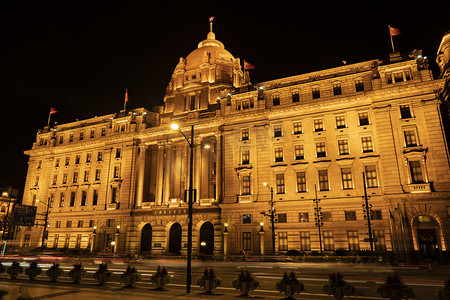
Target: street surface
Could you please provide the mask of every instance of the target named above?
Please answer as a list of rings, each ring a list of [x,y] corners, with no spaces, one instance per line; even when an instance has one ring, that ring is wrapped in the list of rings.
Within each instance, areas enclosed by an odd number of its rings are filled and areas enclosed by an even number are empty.
[[[97,286],[93,274],[97,268],[98,261],[82,261],[83,265],[87,272],[87,277],[78,285],[72,284],[67,274],[75,261],[60,263],[65,273],[56,283],[51,283],[45,275],[45,271],[51,266],[51,262],[39,263],[44,272],[34,282],[30,282],[24,273],[15,281],[10,280],[7,273],[0,274],[0,289],[9,290],[9,294],[3,299],[17,299],[20,293],[24,296],[28,295],[34,299],[106,299],[138,299],[152,297],[159,299],[190,299],[194,298],[215,299],[235,299],[240,293],[232,288],[231,281],[236,278],[240,269],[247,269],[260,283],[260,287],[250,294],[255,298],[266,299],[283,299],[285,295],[275,290],[275,282],[280,279],[284,272],[294,271],[298,279],[305,284],[305,292],[297,295],[295,299],[335,299],[331,296],[324,295],[321,288],[331,272],[340,272],[344,275],[344,279],[355,286],[356,296],[351,299],[381,299],[376,293],[376,289],[383,281],[385,276],[395,271],[401,275],[405,283],[413,289],[416,295],[416,299],[434,299],[436,289],[443,286],[443,281],[449,278],[449,266],[434,266],[433,270],[417,266],[407,266],[396,268],[379,264],[314,263],[282,262],[271,263],[265,262],[210,262],[192,261],[192,283],[191,294],[185,294],[186,288],[186,261],[162,259],[164,260],[143,260],[132,263],[143,276],[143,281],[138,283],[135,289],[123,289],[118,280],[128,264],[123,262],[108,263],[109,270],[113,272],[111,280],[102,287]],[[201,276],[205,267],[213,267],[218,277],[222,278],[223,286],[215,290],[215,296],[203,294],[201,289],[196,286],[196,278]],[[156,291],[150,281],[150,277],[156,269],[157,265],[165,266],[173,278],[167,286],[167,291]],[[5,262],[5,268],[11,263]],[[27,266],[25,261],[23,267]]]

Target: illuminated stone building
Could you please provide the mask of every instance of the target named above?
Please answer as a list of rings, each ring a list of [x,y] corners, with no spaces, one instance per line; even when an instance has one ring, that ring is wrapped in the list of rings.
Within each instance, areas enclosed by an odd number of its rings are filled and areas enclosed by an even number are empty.
[[[196,193],[193,222],[193,253],[233,254],[245,250],[256,254],[272,252],[270,220],[260,212],[268,212],[272,188],[277,213],[276,236],[276,252],[291,250],[319,251],[319,238],[314,215],[314,199],[320,199],[322,226],[322,246],[325,251],[341,248],[352,250],[369,249],[367,222],[364,216],[364,172],[369,202],[372,206],[372,227],[376,250],[393,250],[397,252],[420,250],[427,255],[435,255],[449,246],[450,167],[437,92],[443,85],[444,79],[434,80],[426,60],[419,50],[406,55],[392,54],[386,59],[377,59],[255,84],[251,84],[241,68],[240,60],[227,51],[211,30],[204,41],[185,58],[180,58],[167,87],[163,106],[156,110],[134,109],[39,130],[33,147],[25,153],[30,156],[23,203],[33,205],[37,199],[50,204],[48,247],[86,248],[100,251],[109,247],[114,240],[117,252],[140,253],[187,253],[187,205],[184,201],[189,179],[189,147],[182,133],[170,129],[170,124],[176,122],[187,137],[195,124],[193,183]],[[37,247],[40,243],[42,228],[33,229],[36,233],[27,242]],[[26,231],[18,237],[23,246]]]

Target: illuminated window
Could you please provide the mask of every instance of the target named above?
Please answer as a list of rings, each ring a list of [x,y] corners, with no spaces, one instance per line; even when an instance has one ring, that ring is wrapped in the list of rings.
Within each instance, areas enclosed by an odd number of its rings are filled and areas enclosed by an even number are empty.
[[[364,153],[373,152],[373,148],[372,137],[370,136],[363,136],[365,137],[361,137],[362,151]]]
[[[352,177],[351,168],[342,168],[341,171],[342,183],[342,187],[344,190],[347,189],[353,189]]]
[[[242,218],[243,224],[250,224],[252,219],[251,216],[251,214],[246,214],[242,215]]]
[[[328,173],[327,170],[320,170],[318,171],[319,179],[319,190],[322,191],[328,191],[329,189],[328,177]]]
[[[90,163],[92,158],[92,153],[87,153],[86,156],[86,163]]]
[[[102,161],[103,159],[103,152],[99,151],[97,154],[97,161]]]
[[[283,148],[281,147],[276,147],[275,150],[275,162],[283,162],[284,158],[283,157]]]
[[[347,155],[349,154],[349,150],[348,139],[342,139],[338,140],[338,145],[339,155]]]
[[[369,121],[368,112],[360,112],[362,113],[358,113],[359,121],[359,125],[362,126],[368,125],[370,124]]]
[[[406,130],[404,131],[405,143],[406,147],[413,147],[418,145],[415,130]]]
[[[345,128],[346,127],[345,116],[343,115],[339,116],[337,116],[335,117],[336,121],[336,128],[341,129],[341,128]]]
[[[316,157],[320,158],[321,157],[326,157],[326,151],[325,142],[316,142]]]
[[[359,79],[355,80],[355,86],[356,92],[363,91],[364,91],[364,83],[362,79]]]
[[[288,249],[288,237],[287,232],[278,232],[279,247],[279,251],[287,251]]]
[[[297,172],[297,192],[306,192],[306,173],[304,172]]]
[[[96,181],[100,180],[101,176],[101,169],[96,169],[95,175],[95,179]]]
[[[78,181],[78,173],[76,170],[73,174],[72,183],[77,183]]]
[[[79,164],[81,159],[81,155],[79,154],[77,154],[75,158],[75,164]]]
[[[88,182],[89,180],[90,171],[89,170],[85,170],[84,175],[84,182]]]
[[[274,137],[281,137],[282,135],[282,126],[280,125],[274,125]]]
[[[302,145],[295,145],[294,148],[295,160],[300,160],[304,159],[304,146]]]
[[[243,150],[242,153],[242,159],[241,164],[244,165],[249,164],[250,162],[250,150]]]
[[[53,176],[52,185],[56,185],[57,183],[57,177],[59,176],[55,175]]]
[[[350,251],[356,251],[360,249],[359,244],[358,231],[347,231],[348,245]]]
[[[241,139],[242,141],[249,140],[249,129],[247,128],[243,129],[242,130],[241,135]]]
[[[114,178],[119,178],[120,176],[120,166],[116,165],[118,166],[114,166],[113,177]]]
[[[62,184],[66,184],[67,182],[68,177],[68,173],[63,173]]]
[[[252,250],[251,243],[251,232],[242,232],[242,249],[245,251],[250,251]]]
[[[250,185],[250,176],[243,176],[242,179],[242,194],[245,195],[250,195],[250,190],[251,192]]]
[[[423,183],[424,181],[422,171],[421,162],[419,161],[409,161],[409,163],[411,178],[412,183]]]
[[[376,170],[376,166],[372,165],[368,166],[365,166],[366,185],[369,188],[373,188],[378,187],[378,183]]]
[[[310,251],[311,249],[310,236],[310,232],[308,231],[301,231],[300,234],[300,241],[301,251]]]
[[[300,212],[299,215],[299,222],[309,222],[309,213],[307,212]]]
[[[63,207],[64,205],[64,201],[65,195],[62,191],[60,194],[60,200],[59,207]]]
[[[339,83],[334,83],[333,86],[333,94],[336,95],[341,95],[342,93],[341,84]]]
[[[323,231],[323,235],[324,249],[326,251],[333,251],[334,249],[334,242],[333,231]]]
[[[320,89],[318,87],[314,87],[313,89],[312,87],[312,97],[313,99],[317,99],[320,98]]]
[[[276,189],[277,194],[283,194],[285,193],[285,189],[284,174],[277,174],[276,177],[276,185],[277,191]]]
[[[302,132],[302,122],[294,122],[293,125],[293,134],[298,135],[296,134],[301,134]]]
[[[315,132],[319,132],[324,130],[323,123],[322,119],[315,119],[314,122],[314,130]]]

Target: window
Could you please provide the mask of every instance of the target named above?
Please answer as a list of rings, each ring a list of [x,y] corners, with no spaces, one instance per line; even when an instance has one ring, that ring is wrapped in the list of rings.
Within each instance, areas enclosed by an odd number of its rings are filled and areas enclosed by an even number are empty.
[[[343,115],[339,116],[337,116],[335,117],[336,121],[336,128],[339,129],[344,128],[346,127],[345,116]]]
[[[38,186],[39,184],[39,176],[36,176],[35,179],[35,184],[33,185]]]
[[[295,160],[300,160],[304,159],[304,145],[295,145],[294,148]]]
[[[422,172],[421,163],[420,161],[409,161],[409,163],[411,178],[412,183],[423,183],[424,181]]]
[[[249,140],[249,129],[247,128],[243,129],[242,128],[241,136],[241,140],[244,141]]]
[[[245,195],[250,195],[251,191],[250,186],[250,176],[243,176],[242,183],[242,194]]]
[[[280,125],[274,125],[274,137],[281,137],[282,135],[282,126]]]
[[[374,220],[382,220],[382,211],[380,210],[372,210],[371,219]]]
[[[386,246],[385,235],[384,230],[373,230],[372,233],[373,233],[373,237],[377,239],[378,240],[374,243],[375,245],[375,251],[384,251],[386,250]]]
[[[406,147],[413,147],[418,145],[417,140],[416,134],[414,129],[410,130],[406,130],[404,131],[405,143]]]
[[[121,156],[121,151],[122,149],[120,148],[116,148],[115,157],[116,158],[120,158]]]
[[[66,223],[66,227],[69,228],[73,227],[72,226],[72,221],[67,221]]]
[[[322,119],[315,119],[314,122],[314,132],[319,132],[324,130],[323,123]]]
[[[336,95],[340,95],[342,94],[341,85],[340,83],[334,83],[333,86],[333,93],[336,97]]]
[[[70,201],[69,206],[73,207],[75,204],[76,192],[72,191],[74,192],[71,192]]]
[[[410,106],[408,105],[400,105],[400,111],[401,119],[405,119],[412,118],[411,109],[410,111]]]
[[[278,216],[278,223],[287,223],[287,214],[285,213],[279,213]]]
[[[277,194],[284,194],[285,192],[284,174],[277,174],[276,177],[276,185],[277,191],[276,189]]]
[[[92,158],[92,153],[87,153],[86,156],[86,163],[90,163]]]
[[[95,131],[96,130],[92,129],[90,131],[90,137],[91,139],[95,137]]]
[[[89,170],[85,170],[84,175],[84,182],[88,182],[89,180],[90,171]]]
[[[251,246],[251,232],[242,232],[242,249],[245,251],[251,251],[252,247]]]
[[[81,204],[79,205],[83,206],[86,206],[87,192],[88,191],[84,190],[82,191]]]
[[[70,157],[68,156],[66,157],[65,158],[65,166],[68,166],[70,163]]]
[[[102,127],[101,132],[101,136],[105,136],[106,134],[106,127]]]
[[[321,157],[326,157],[326,151],[325,142],[316,142],[316,157],[320,158]]]
[[[75,162],[76,166],[78,164],[80,164],[81,156],[80,154],[77,154],[75,158]]]
[[[332,213],[330,212],[322,212],[322,221],[325,222],[331,222],[332,220]]]
[[[283,149],[282,147],[279,147],[275,148],[275,162],[283,162],[284,158],[283,157]]]
[[[252,221],[251,214],[243,214],[242,216],[242,220],[243,224],[251,224],[251,219]]]
[[[113,177],[114,178],[119,178],[120,176],[120,166],[114,166]]]
[[[349,154],[349,150],[348,139],[342,139],[338,140],[338,145],[339,155],[347,155]]]
[[[360,249],[359,244],[358,231],[347,231],[348,245],[350,251],[356,251]]]
[[[80,133],[79,140],[83,140],[84,138],[84,133],[82,130]]]
[[[98,203],[98,190],[94,190],[93,193],[92,205],[97,205]]]
[[[241,164],[244,165],[249,164],[250,162],[250,150],[243,150],[241,154],[242,155],[241,160],[242,158]]]
[[[63,192],[61,193],[60,194],[60,200],[59,207],[63,207],[64,205],[64,200],[65,196]]]
[[[301,231],[300,234],[300,241],[301,251],[310,251],[311,249],[310,236],[310,232],[308,231]]]
[[[296,91],[292,93],[292,102],[295,103],[300,101],[299,93],[300,92]]]
[[[78,222],[78,226],[76,226],[80,228],[83,227],[83,220],[79,220]]]
[[[301,134],[302,132],[302,122],[294,122],[293,125],[293,133],[294,135]]]
[[[64,140],[64,136],[62,134],[59,138],[59,144],[62,144]]]
[[[386,81],[389,85],[390,84],[398,82],[408,81],[412,79],[410,70],[402,70],[404,71],[399,71],[390,73],[386,73]]]
[[[345,211],[345,221],[354,221],[358,220],[356,218],[356,211],[352,210],[350,211]]]
[[[77,234],[75,248],[80,248],[81,246],[81,242],[82,234]]]
[[[106,224],[107,227],[114,227],[115,225],[115,220],[113,219],[107,219]]]
[[[359,125],[361,126],[365,126],[370,124],[369,121],[368,112],[360,112],[362,113],[358,113],[359,119]]]
[[[365,166],[366,185],[369,188],[373,188],[378,187],[377,175],[376,170],[376,166],[372,165],[370,166]]]
[[[312,87],[312,97],[313,99],[317,99],[320,98],[320,89],[318,87],[314,87],[313,89]]]
[[[99,161],[99,162],[103,160],[103,152],[99,151],[97,154],[97,161]]]
[[[279,96],[274,96],[273,99],[273,106],[277,106],[280,105],[280,100]]]
[[[299,222],[309,222],[309,213],[307,212],[300,212],[299,215]]]
[[[77,183],[78,181],[78,171],[75,171],[73,174],[73,179],[72,177],[73,180],[72,181],[73,183]]]
[[[373,152],[373,148],[372,137],[370,136],[363,136],[365,137],[361,137],[362,151],[364,153]]]
[[[279,251],[287,251],[288,249],[288,239],[287,232],[278,232],[279,246]]]
[[[53,193],[51,193],[49,199],[49,206],[51,209],[54,205],[54,199],[55,197]]]
[[[328,191],[329,189],[328,177],[328,173],[327,170],[320,170],[318,171],[319,179],[319,190],[322,191]]]
[[[101,176],[101,169],[96,169],[95,176],[95,180],[98,181],[100,180]]]
[[[351,168],[342,168],[341,171],[342,183],[342,187],[344,190],[347,189],[353,189],[352,177]]]
[[[125,132],[126,130],[126,123],[124,122],[122,123],[120,123],[116,125],[116,132]]]
[[[57,175],[55,175],[53,176],[52,185],[56,185],[57,183]]]
[[[323,231],[323,235],[324,249],[326,251],[333,251],[334,249],[334,244],[333,231]]]
[[[57,228],[61,228],[61,221],[56,221],[55,226]]]
[[[63,173],[62,184],[66,184],[67,182],[68,177],[68,173]]]
[[[306,192],[306,173],[304,172],[297,172],[297,192]]]
[[[55,167],[59,167],[60,163],[60,158],[56,158],[55,163]]]
[[[117,200],[118,188],[114,187],[112,188],[111,199],[111,203],[117,203]]]
[[[355,80],[355,86],[356,92],[363,91],[364,91],[364,83],[362,79],[359,79]]]
[[[69,138],[69,142],[73,142],[74,135],[73,131],[71,134],[70,132]]]

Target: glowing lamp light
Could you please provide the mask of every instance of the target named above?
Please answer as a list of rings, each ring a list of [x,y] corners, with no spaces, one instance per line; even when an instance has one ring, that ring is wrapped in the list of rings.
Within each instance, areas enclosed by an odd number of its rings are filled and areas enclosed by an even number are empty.
[[[203,241],[199,244],[204,247],[205,245],[206,247],[206,242],[204,241]]]
[[[111,241],[111,246],[115,246],[116,242],[115,241]]]
[[[228,227],[228,223],[224,223],[224,227]]]
[[[204,147],[206,149],[210,149],[211,146],[209,144],[205,144]]]
[[[93,226],[93,229],[96,230],[97,228],[97,226]]]
[[[179,129],[179,125],[175,123],[173,123],[170,125],[173,130],[178,130]]]
[[[266,186],[268,185],[267,182],[263,182],[263,185]]]
[[[259,224],[262,228],[264,226],[264,222],[260,222]]]
[[[116,228],[119,229],[120,229],[120,225],[117,225]]]

